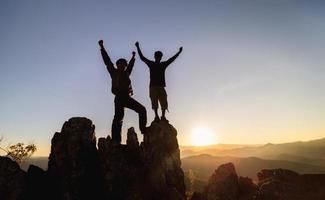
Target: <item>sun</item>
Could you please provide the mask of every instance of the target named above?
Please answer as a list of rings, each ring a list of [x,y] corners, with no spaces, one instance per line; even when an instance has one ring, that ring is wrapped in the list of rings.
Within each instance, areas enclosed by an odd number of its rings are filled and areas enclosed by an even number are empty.
[[[205,127],[197,127],[193,129],[191,135],[191,141],[192,145],[197,146],[204,146],[214,144],[218,143],[217,142],[217,137],[215,133],[211,130]]]

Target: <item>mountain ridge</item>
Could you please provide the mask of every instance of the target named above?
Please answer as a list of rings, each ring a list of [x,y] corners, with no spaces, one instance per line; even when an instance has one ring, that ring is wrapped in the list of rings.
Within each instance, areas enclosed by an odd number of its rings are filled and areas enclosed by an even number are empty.
[[[166,200],[185,200],[185,192],[184,173],[180,167],[181,163],[176,130],[173,126],[166,122],[152,123],[147,129],[143,142],[139,143],[137,136],[133,128],[129,129],[127,135],[127,144],[119,144],[113,141],[110,137],[98,139],[98,146],[95,134],[95,126],[90,119],[82,117],[74,117],[64,123],[60,132],[56,132],[51,141],[51,150],[48,161],[48,168],[45,170],[31,164],[25,172],[17,164],[7,157],[0,157],[0,199],[9,200],[31,200],[37,199],[60,200],[74,199],[85,200],[93,199],[104,200],[108,199],[129,200],[163,199]]]
[[[214,156],[207,154],[200,154],[202,155],[193,156],[182,158],[182,167],[184,171],[192,170],[196,173],[197,179],[206,181],[215,168],[221,164],[231,162],[235,165],[239,175],[252,178],[253,180],[257,180],[256,174],[262,169],[266,169],[283,168],[295,171],[299,173],[306,174],[312,174],[325,173],[325,167],[321,166],[310,165],[303,163],[294,162],[285,160],[267,160],[256,157],[245,157],[245,158],[229,156]]]

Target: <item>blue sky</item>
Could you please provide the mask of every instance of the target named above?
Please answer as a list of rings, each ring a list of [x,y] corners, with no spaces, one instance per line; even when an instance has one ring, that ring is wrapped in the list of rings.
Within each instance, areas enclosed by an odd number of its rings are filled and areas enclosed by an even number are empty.
[[[63,122],[73,116],[84,116],[92,119],[96,127],[97,137],[103,137],[110,133],[111,121],[113,117],[113,96],[110,92],[110,78],[101,59],[97,41],[103,39],[113,61],[121,57],[130,58],[136,40],[140,42],[143,52],[148,58],[152,58],[155,50],[163,50],[165,60],[175,53],[181,45],[185,50],[167,70],[167,88],[170,111],[167,115],[171,122],[178,130],[180,144],[191,144],[190,136],[192,129],[198,126],[208,127],[216,134],[217,142],[228,143],[252,143],[283,142],[319,138],[325,136],[325,70],[324,66],[325,38],[324,11],[325,5],[322,1],[264,0],[230,1],[95,1],[5,1],[0,2],[0,133],[10,142],[35,142],[39,147],[39,154],[47,154],[51,138],[55,131],[60,131]],[[146,106],[150,123],[153,118],[148,92],[149,74],[147,67],[138,58],[131,78],[134,90],[134,97]],[[127,110],[124,122],[124,130],[133,125],[137,128],[137,114]]]

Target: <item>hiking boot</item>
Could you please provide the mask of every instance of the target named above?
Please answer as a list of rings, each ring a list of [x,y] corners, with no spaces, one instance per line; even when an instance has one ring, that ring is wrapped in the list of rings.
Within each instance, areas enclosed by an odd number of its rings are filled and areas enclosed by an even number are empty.
[[[167,117],[163,116],[161,117],[161,121],[166,122],[168,123],[169,121],[165,118]]]
[[[144,130],[141,131],[142,136],[143,135],[147,133],[149,128],[150,127],[145,127]]]

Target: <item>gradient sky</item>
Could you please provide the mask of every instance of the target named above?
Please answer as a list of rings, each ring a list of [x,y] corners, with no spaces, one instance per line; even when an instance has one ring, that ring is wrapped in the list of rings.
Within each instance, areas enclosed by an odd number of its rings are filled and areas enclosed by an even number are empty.
[[[40,148],[36,155],[48,155],[51,138],[55,131],[60,131],[62,124],[72,116],[84,116],[90,118],[96,126],[96,137],[103,137],[110,133],[110,128],[113,115],[113,96],[110,91],[111,82],[100,55],[97,41],[103,38],[113,61],[121,57],[130,58],[135,41],[139,41],[144,54],[151,59],[155,50],[162,50],[166,59],[175,54],[181,45],[185,50],[166,72],[170,122],[178,129],[180,145],[189,145],[192,129],[199,126],[210,128],[216,135],[218,143],[274,143],[319,138],[325,136],[325,11],[325,3],[321,1],[267,0],[230,0],[220,1],[212,0],[198,1],[194,0],[174,1],[68,1],[62,0],[50,1],[38,0],[22,1],[1,0],[0,5],[0,133],[9,142],[34,142]],[[149,72],[146,66],[138,58],[131,78],[134,90],[134,97],[146,106],[150,122],[153,118],[148,92]],[[131,126],[137,127],[137,115],[132,111],[127,110],[124,122],[124,131]],[[125,141],[125,131],[122,136]]]

